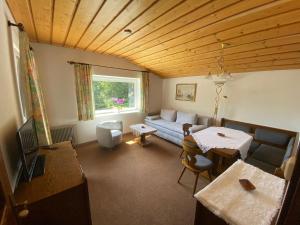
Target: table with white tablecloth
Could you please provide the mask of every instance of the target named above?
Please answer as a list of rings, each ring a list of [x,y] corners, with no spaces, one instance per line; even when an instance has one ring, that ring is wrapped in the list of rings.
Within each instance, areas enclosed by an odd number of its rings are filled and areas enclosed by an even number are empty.
[[[252,136],[242,131],[232,129],[224,127],[210,127],[192,134],[192,136],[195,141],[200,149],[205,153],[212,149],[233,149],[238,150],[242,159],[245,159],[253,138]]]
[[[240,160],[238,160],[222,174],[206,187],[195,194],[195,198],[200,202],[197,205],[196,220],[195,224],[208,224],[202,221],[208,221],[219,220],[206,213],[201,207],[203,206],[219,218],[232,225],[270,225],[274,219],[280,208],[286,184],[285,180],[265,172],[258,168],[248,164]],[[247,179],[254,185],[256,189],[251,191],[247,191],[239,184],[239,179]],[[211,224],[223,224],[221,223],[212,222]],[[211,218],[204,218],[209,215]]]

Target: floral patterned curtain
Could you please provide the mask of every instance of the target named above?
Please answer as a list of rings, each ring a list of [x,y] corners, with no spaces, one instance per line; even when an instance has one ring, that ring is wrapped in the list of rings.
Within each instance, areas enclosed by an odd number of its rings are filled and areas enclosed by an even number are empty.
[[[83,121],[88,120],[93,120],[94,118],[94,110],[95,112],[94,105],[93,97],[92,80],[92,66],[87,64],[74,64],[75,75],[76,95],[77,101],[78,115],[78,119]]]
[[[52,140],[45,108],[44,100],[43,95],[40,84],[39,75],[37,69],[33,51],[30,49],[28,37],[26,33],[20,30],[20,63],[21,63],[20,67],[22,82],[22,88],[23,92],[26,96],[26,109],[27,117],[32,115],[35,121],[35,125],[39,143],[40,146],[52,144]]]
[[[19,32],[19,43],[20,59],[19,64],[20,62],[19,73],[19,84],[20,92],[22,95],[22,100],[21,98],[24,116],[27,119],[33,115],[32,107],[31,92],[29,84],[29,80],[27,62],[27,54],[30,50],[28,37],[25,32]]]
[[[141,91],[141,111],[145,113],[148,113],[149,111],[149,73],[147,71],[143,71],[142,74]]]

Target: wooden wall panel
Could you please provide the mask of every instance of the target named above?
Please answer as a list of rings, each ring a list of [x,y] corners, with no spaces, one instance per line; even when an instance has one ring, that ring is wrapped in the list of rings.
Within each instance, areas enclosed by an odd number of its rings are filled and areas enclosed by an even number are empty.
[[[208,37],[200,38],[193,41],[171,47],[172,43],[164,43],[165,47],[164,51],[166,51],[165,55],[173,55],[176,53],[180,53],[184,51],[189,52],[195,52],[199,47],[214,43],[215,48],[220,49],[220,44],[218,40],[224,41],[232,46],[236,46],[245,43],[253,42],[257,40],[261,40],[270,38],[275,37],[280,35],[280,28],[285,25],[300,22],[300,17],[296,17],[300,11],[298,10],[294,11],[273,16],[260,20],[252,22],[216,33]],[[149,62],[152,60],[159,59],[159,56],[161,53],[159,48],[150,48],[141,54],[137,54],[129,57],[130,59],[135,60],[142,62]],[[284,29],[286,36],[291,32],[295,32],[289,26],[288,29]],[[264,32],[265,30],[269,30],[273,28],[273,32]],[[250,34],[256,34],[261,33],[254,36]],[[299,31],[298,27],[295,29]]]
[[[29,36],[32,41],[36,41],[37,40],[37,36],[33,20],[31,12],[31,8],[30,5],[29,0],[25,0],[21,1],[17,0],[10,0],[7,2],[10,10],[13,14],[14,18],[17,22],[22,22],[25,28],[25,29]]]
[[[125,49],[123,49],[121,55],[124,56],[131,56],[143,50],[140,48],[151,48],[155,46],[161,47],[165,47],[167,42],[171,42],[173,46],[180,43],[194,40],[201,36],[213,33],[236,26],[242,23],[242,21],[236,18],[232,19],[231,17],[237,15],[244,15],[240,14],[245,10],[249,10],[272,0],[253,0],[251,1],[247,1],[243,4],[239,3],[231,5],[222,9],[218,11],[215,11],[215,7],[211,7],[212,11],[209,10],[209,8],[203,8],[199,15],[203,15],[205,16],[187,25],[185,25],[179,29],[169,31],[166,35],[160,36],[160,34],[158,38],[151,39],[150,36],[145,44],[144,39],[140,42],[135,42],[135,46],[134,48],[124,52]],[[244,18],[243,22],[246,22],[246,19],[251,20],[255,19],[253,17]],[[222,5],[223,5],[229,1],[221,1]],[[139,47],[138,44],[142,44]]]
[[[178,15],[178,12],[171,12],[170,11],[171,15],[165,15],[172,21],[161,27],[161,22],[157,22],[160,29],[150,30],[149,35],[143,36],[139,39],[135,40],[128,45],[119,46],[119,50],[112,53],[123,56],[127,56],[137,52],[143,51],[147,48],[152,47],[156,45],[164,46],[164,41],[168,40],[172,40],[176,38],[181,36],[186,33],[192,32],[197,29],[197,27],[205,26],[209,22],[201,20],[207,16],[211,19],[216,19],[215,15],[214,13],[220,9],[225,8],[233,3],[238,2],[238,0],[229,0],[227,1],[219,0],[211,4],[199,5],[203,7],[196,8],[198,9],[188,13],[180,14],[183,15],[174,20],[172,15]],[[153,24],[150,25],[153,27]]]
[[[124,26],[124,30],[129,28],[132,32],[132,34],[134,34],[142,29],[146,27],[154,21],[158,19],[162,16],[167,13],[174,8],[179,7],[177,6],[181,4],[186,1],[184,0],[174,0],[170,1],[155,1],[155,4],[144,13],[137,19],[133,21],[125,27]],[[98,47],[96,51],[99,52],[104,52],[112,48],[112,47],[128,38],[132,37],[132,35],[128,35],[123,33],[124,32],[119,32],[113,37],[108,41],[106,43],[102,43],[101,46]]]
[[[93,18],[97,13],[100,9],[103,3],[103,0],[81,0],[74,15],[66,40],[62,43],[69,47],[74,47],[78,42],[81,37],[89,26],[90,22],[93,21]]]
[[[253,57],[259,55],[259,50],[261,50],[265,51],[268,49],[275,50],[270,47],[272,47],[277,46],[276,51],[278,51],[278,48],[282,47],[282,44],[286,43],[290,43],[294,42],[295,43],[300,44],[300,35],[298,34],[299,35],[294,35],[287,37],[272,39],[266,41],[248,44],[230,48],[226,49],[224,49],[224,58],[229,60],[230,56],[234,56],[235,54],[240,53],[239,57],[235,57],[235,59],[246,58],[247,51],[244,51],[245,47],[246,48]],[[214,51],[207,53],[202,54],[203,58],[209,59],[213,58],[216,63],[221,51],[217,50],[219,51]],[[179,63],[179,65],[173,62],[174,63],[169,66],[163,67],[161,68],[169,70],[171,74],[173,72],[172,71],[179,67],[182,69],[186,69],[188,68],[187,64],[183,64]],[[203,62],[201,63],[194,61],[192,63],[195,68],[200,65],[207,66]],[[154,70],[158,70],[162,66],[153,66],[149,68],[151,68]],[[225,62],[225,66],[227,66],[226,61]],[[248,62],[244,64],[248,65]],[[195,60],[195,58],[192,59]]]
[[[108,1],[105,1],[104,4],[101,9],[93,20],[80,40],[76,47],[84,49],[88,47],[111,23],[126,7],[128,5],[133,1],[131,0],[112,0]]]
[[[133,21],[135,20],[147,10],[158,2],[157,0],[136,0],[135,2],[131,2],[125,10],[121,12],[119,16],[99,35],[97,37],[87,48],[87,50],[95,51],[100,46],[108,41],[108,40],[121,31],[123,31],[125,27]]]
[[[224,66],[230,73],[235,72],[299,68],[300,36],[300,0],[171,0],[42,0],[6,0],[16,21],[23,23],[32,41],[42,42],[76,48],[123,57],[128,59],[137,64],[166,77],[182,76],[213,73],[218,73],[216,61],[224,54]],[[124,29],[132,29],[132,34],[124,34]],[[226,48],[222,50],[221,43],[227,43]]]
[[[37,0],[29,0],[31,7],[32,14],[35,26],[37,33],[37,40],[40,42],[51,43],[52,30],[53,10],[53,0],[43,0],[45,1]]]
[[[57,0],[59,1],[55,1],[53,17],[53,22],[52,39],[52,43],[56,44],[63,45],[64,42],[71,22],[77,5],[79,0],[67,0],[61,1]]]
[[[178,5],[168,12],[155,20],[146,26],[141,30],[135,33],[123,41],[114,46],[107,52],[121,55],[122,52],[126,52],[127,48],[125,48],[134,44],[140,40],[144,40],[150,35],[155,35],[159,30],[159,36],[167,33],[171,30],[170,25],[174,29],[183,26],[196,18],[202,17],[201,16],[200,8],[202,11],[202,6],[206,4],[209,0],[187,0]],[[217,7],[214,4],[211,8]],[[117,54],[117,50],[122,50]],[[228,0],[231,1],[239,1],[237,0]],[[189,17],[188,18],[181,19],[184,17]]]
[[[192,41],[201,37],[206,36],[210,34],[216,34],[216,41],[218,39],[223,40],[221,35],[218,33],[235,28],[239,33],[244,35],[252,31],[256,24],[245,25],[243,24],[248,23],[252,23],[250,22],[260,19],[264,19],[267,15],[267,22],[260,22],[261,29],[264,29],[267,25],[266,29],[275,24],[280,22],[281,17],[278,19],[276,18],[269,22],[271,16],[275,14],[288,11],[295,7],[294,4],[290,4],[280,5],[275,4],[273,7],[268,8],[267,12],[256,8],[252,10],[255,12],[249,13],[251,12],[246,13],[238,14],[238,16],[228,17],[225,19],[207,26],[204,25],[198,29],[185,35],[180,36],[177,38],[165,37],[159,40],[164,41],[162,45],[155,46],[154,41],[147,43],[146,46],[149,46],[148,51],[152,53],[160,50],[162,46],[167,49],[173,46],[176,46],[181,43],[185,43],[189,41]],[[138,55],[131,54],[130,57],[132,60],[138,58]],[[231,13],[236,12],[236,9],[229,7],[229,8],[233,9],[227,13]],[[247,26],[247,29],[244,29],[244,26]],[[137,52],[138,48],[133,51]],[[300,6],[300,0],[299,2],[298,7]],[[125,53],[130,55],[130,52]],[[197,25],[201,25],[198,22]],[[146,54],[143,50],[143,54]],[[253,26],[251,30],[251,25]],[[229,32],[234,32],[233,30]]]

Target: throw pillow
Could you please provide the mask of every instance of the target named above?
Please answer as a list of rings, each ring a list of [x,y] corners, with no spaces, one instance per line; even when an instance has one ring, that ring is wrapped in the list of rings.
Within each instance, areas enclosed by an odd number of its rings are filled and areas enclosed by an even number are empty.
[[[176,111],[174,110],[162,109],[161,112],[160,117],[165,120],[167,121],[174,122],[176,118]]]
[[[179,123],[183,124],[186,123],[193,124],[193,125],[197,124],[197,115],[194,113],[178,112],[177,113],[177,117],[176,122]]]

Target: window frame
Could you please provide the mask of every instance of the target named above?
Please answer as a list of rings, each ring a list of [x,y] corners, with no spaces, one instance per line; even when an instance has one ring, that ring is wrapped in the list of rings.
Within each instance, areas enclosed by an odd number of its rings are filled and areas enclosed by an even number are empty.
[[[134,107],[126,108],[120,110],[112,108],[112,109],[95,110],[95,115],[112,114],[117,114],[135,112],[139,112],[141,107],[141,79],[137,77],[128,77],[103,75],[97,74],[93,74],[92,77],[92,82],[96,81],[115,82],[120,82],[133,83],[134,85],[135,106]],[[94,101],[93,99],[94,103],[95,105],[95,99]]]

